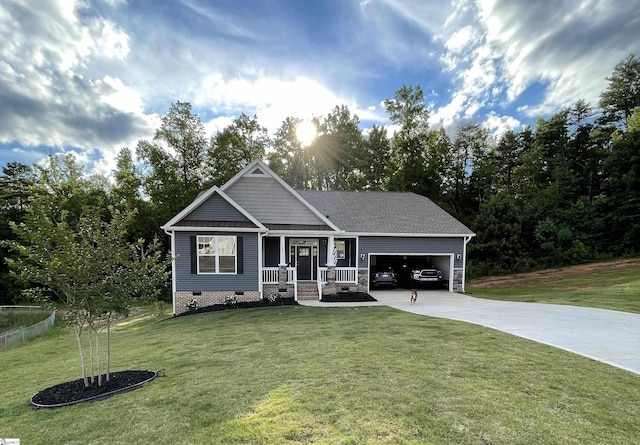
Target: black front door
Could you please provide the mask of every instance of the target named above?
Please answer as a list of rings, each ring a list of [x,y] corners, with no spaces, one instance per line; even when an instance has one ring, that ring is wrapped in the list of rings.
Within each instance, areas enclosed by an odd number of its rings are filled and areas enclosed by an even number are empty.
[[[297,280],[312,280],[312,246],[295,246],[296,250],[296,258]]]

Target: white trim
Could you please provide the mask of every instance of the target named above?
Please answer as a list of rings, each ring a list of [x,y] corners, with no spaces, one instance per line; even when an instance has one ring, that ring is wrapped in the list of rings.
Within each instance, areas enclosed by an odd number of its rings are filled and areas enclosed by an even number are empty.
[[[471,240],[472,236],[467,237],[469,238],[465,237],[464,241],[462,259],[462,293],[466,292],[465,288],[466,278],[466,255],[467,257],[466,251],[467,245]]]
[[[235,235],[213,235],[205,234],[205,235],[196,235],[196,267],[197,275],[238,275],[238,248],[237,243],[238,237]],[[199,249],[199,237],[213,237],[215,243],[214,254],[200,254]],[[234,244],[235,252],[233,255],[223,254],[219,254],[219,245],[221,237],[232,238],[235,240]],[[214,257],[215,261],[215,268],[217,272],[200,272],[200,257]],[[234,256],[234,272],[220,272],[220,257],[230,257]]]
[[[410,237],[433,238],[470,238],[475,236],[475,233],[459,234],[444,234],[422,233],[393,233],[371,232],[344,232],[339,235],[342,237],[354,236],[363,237]]]
[[[165,231],[176,232],[219,232],[235,233],[239,232],[248,233],[261,233],[270,232],[266,229],[248,228],[224,227],[202,227],[180,226],[173,226],[169,227],[165,226],[161,226]]]
[[[172,306],[173,314],[176,315],[176,296],[177,290],[176,267],[176,261],[177,257],[174,256],[175,252],[175,237],[173,232],[170,233],[171,241],[171,248],[172,262],[171,266],[172,272]]]
[[[220,196],[254,224],[259,229],[263,231],[268,230],[260,222],[245,210],[229,197],[220,189],[216,185],[203,193],[177,215],[175,216],[161,228],[168,230],[173,230],[175,225],[198,207],[213,195],[216,193]]]
[[[277,175],[260,159],[256,159],[241,171],[223,185],[222,185],[221,190],[225,191],[238,181],[238,180],[244,176],[250,177],[249,173],[254,167],[259,166],[266,173],[272,177],[284,188],[304,205],[316,216],[335,231],[342,232],[342,230],[335,225],[324,215],[301,196],[289,185],[281,178]]]
[[[395,252],[391,253],[387,252],[380,253],[370,252],[367,258],[367,292],[370,292],[371,288],[371,281],[369,272],[371,269],[371,256],[375,255],[376,256],[437,256],[444,257],[448,256],[450,259],[449,282],[449,286],[448,291],[453,293],[453,285],[455,257],[455,253],[414,253],[416,252],[409,253]]]

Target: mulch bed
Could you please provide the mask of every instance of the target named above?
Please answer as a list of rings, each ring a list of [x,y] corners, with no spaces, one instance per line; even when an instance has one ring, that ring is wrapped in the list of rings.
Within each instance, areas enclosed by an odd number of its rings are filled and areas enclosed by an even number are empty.
[[[216,311],[236,309],[247,308],[254,308],[265,307],[282,306],[299,305],[293,298],[282,298],[272,304],[267,300],[244,302],[239,302],[233,305],[219,304],[198,308],[197,310],[188,311],[177,315],[174,317],[186,316],[201,313]]]
[[[340,293],[324,295],[322,297],[322,302],[330,303],[339,302],[365,302],[378,301],[368,294],[364,292],[340,292]]]
[[[45,389],[34,395],[31,399],[31,404],[36,408],[55,408],[72,405],[77,403],[101,400],[117,394],[129,391],[137,388],[150,381],[156,377],[156,372],[145,370],[129,370],[110,373],[110,380],[107,382],[103,373],[102,386],[97,386],[97,377],[89,387],[85,387],[83,379],[80,379],[59,384]]]

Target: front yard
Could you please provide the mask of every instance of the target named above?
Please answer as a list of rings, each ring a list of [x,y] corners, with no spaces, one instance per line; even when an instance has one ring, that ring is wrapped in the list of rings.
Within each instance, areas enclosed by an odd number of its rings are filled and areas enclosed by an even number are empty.
[[[113,333],[113,369],[147,369],[159,371],[161,376],[145,387],[99,402],[55,410],[34,411],[26,405],[31,395],[48,386],[80,377],[73,335],[58,328],[41,339],[1,354],[0,437],[21,437],[22,443],[109,444],[161,443],[182,444],[453,444],[611,444],[634,443],[640,435],[640,388],[638,376],[579,356],[470,324],[413,315],[383,307],[365,308],[318,308],[291,306],[216,312],[176,318],[158,323],[126,323]]]

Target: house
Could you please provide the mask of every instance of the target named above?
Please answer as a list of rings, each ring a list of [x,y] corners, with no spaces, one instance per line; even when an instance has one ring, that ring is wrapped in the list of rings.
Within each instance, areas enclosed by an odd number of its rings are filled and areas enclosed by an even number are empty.
[[[436,267],[442,271],[449,291],[463,291],[465,280],[466,245],[475,234],[427,198],[413,193],[397,192],[296,191],[279,177],[261,160],[255,160],[220,188],[214,187],[202,193],[182,211],[162,227],[171,237],[173,312],[177,314],[184,312],[188,301],[195,299],[200,307],[224,302],[225,297],[232,295],[239,301],[255,301],[276,292],[297,299],[320,299],[325,295],[347,290],[369,291],[371,270],[383,264],[402,268],[422,262]]]

